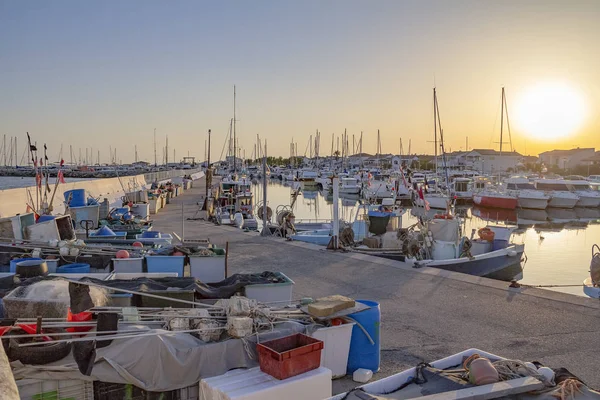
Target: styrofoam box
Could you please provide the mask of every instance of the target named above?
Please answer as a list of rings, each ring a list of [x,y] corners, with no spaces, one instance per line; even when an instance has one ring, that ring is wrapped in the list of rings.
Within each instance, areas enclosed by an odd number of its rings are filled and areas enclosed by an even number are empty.
[[[219,400],[223,399],[234,400],[322,400],[332,395],[331,371],[323,367],[283,380],[279,380],[261,371],[259,367],[249,369],[239,369],[230,371],[220,376],[200,380],[200,398],[204,400]]]
[[[373,394],[378,394],[387,393],[395,390],[410,379],[410,378],[415,376],[416,369],[414,367],[409,369],[382,379],[360,386],[366,393]],[[472,348],[450,356],[430,363],[434,368],[445,369],[462,364],[463,359],[477,353],[482,357],[488,358],[493,361],[498,360],[504,360],[504,358],[475,348]],[[329,400],[341,400],[346,396],[346,392],[326,399]]]
[[[76,380],[72,379],[66,380],[49,380],[24,379],[16,381],[19,392],[20,399],[24,400],[45,399],[66,399],[89,400],[93,400],[93,383],[90,381]]]
[[[283,302],[292,300],[294,282],[284,274],[280,272],[281,275],[286,278],[286,282],[280,283],[257,284],[245,286],[245,296],[263,303],[276,302]]]
[[[192,256],[189,257],[190,263],[190,275],[195,278],[196,278],[205,283],[214,283],[222,281],[226,278],[225,269],[225,256]]]
[[[113,268],[114,272],[119,273],[141,273],[143,270],[143,256],[138,258],[126,258],[122,259],[114,258],[112,259],[113,263]]]
[[[310,335],[314,338],[324,342],[324,347],[321,353],[321,366],[331,370],[334,378],[342,377],[346,375],[352,332],[353,327],[356,323],[345,323],[345,324],[318,329]]]

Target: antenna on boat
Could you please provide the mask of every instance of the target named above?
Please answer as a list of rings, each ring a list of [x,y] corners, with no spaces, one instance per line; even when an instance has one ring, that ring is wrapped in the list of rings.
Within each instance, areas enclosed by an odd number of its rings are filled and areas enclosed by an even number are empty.
[[[234,84],[233,105],[233,155],[234,169],[234,173],[237,173],[237,162],[236,158],[237,150],[236,145],[237,147],[236,128],[236,87]]]

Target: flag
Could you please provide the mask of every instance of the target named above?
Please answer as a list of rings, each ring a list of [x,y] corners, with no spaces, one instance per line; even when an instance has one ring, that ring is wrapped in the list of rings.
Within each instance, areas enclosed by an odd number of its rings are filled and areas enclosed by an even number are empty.
[[[30,151],[37,151],[37,149],[35,145],[30,145]]]
[[[424,196],[422,187],[419,187],[418,192],[419,198],[422,200],[424,200]]]
[[[58,173],[58,177],[59,183],[64,183],[62,184],[66,183],[64,177],[63,171],[61,170],[59,170]]]
[[[428,211],[430,210],[430,203],[428,201],[424,200],[425,206],[425,210]]]
[[[64,166],[65,161],[63,161],[65,160],[61,158],[60,163],[60,167]]]
[[[36,185],[41,188],[42,179],[41,178],[40,174],[36,174]]]

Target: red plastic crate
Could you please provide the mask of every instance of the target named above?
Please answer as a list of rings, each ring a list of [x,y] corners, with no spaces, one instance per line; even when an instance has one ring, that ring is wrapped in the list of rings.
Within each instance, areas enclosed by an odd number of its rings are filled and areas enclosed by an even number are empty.
[[[313,338],[302,334],[297,334],[258,344],[257,349],[259,360],[260,370],[279,380],[283,380],[318,368],[320,366],[321,354],[324,345],[322,341]]]

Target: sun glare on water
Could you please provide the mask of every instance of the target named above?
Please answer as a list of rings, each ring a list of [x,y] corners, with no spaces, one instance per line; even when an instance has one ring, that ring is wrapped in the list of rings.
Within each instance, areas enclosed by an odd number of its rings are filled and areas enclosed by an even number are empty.
[[[515,121],[517,128],[534,138],[544,140],[554,140],[564,138],[574,133],[582,126],[586,116],[586,105],[582,94],[574,88],[564,83],[543,83],[528,88],[521,97],[517,99],[515,110]]]

